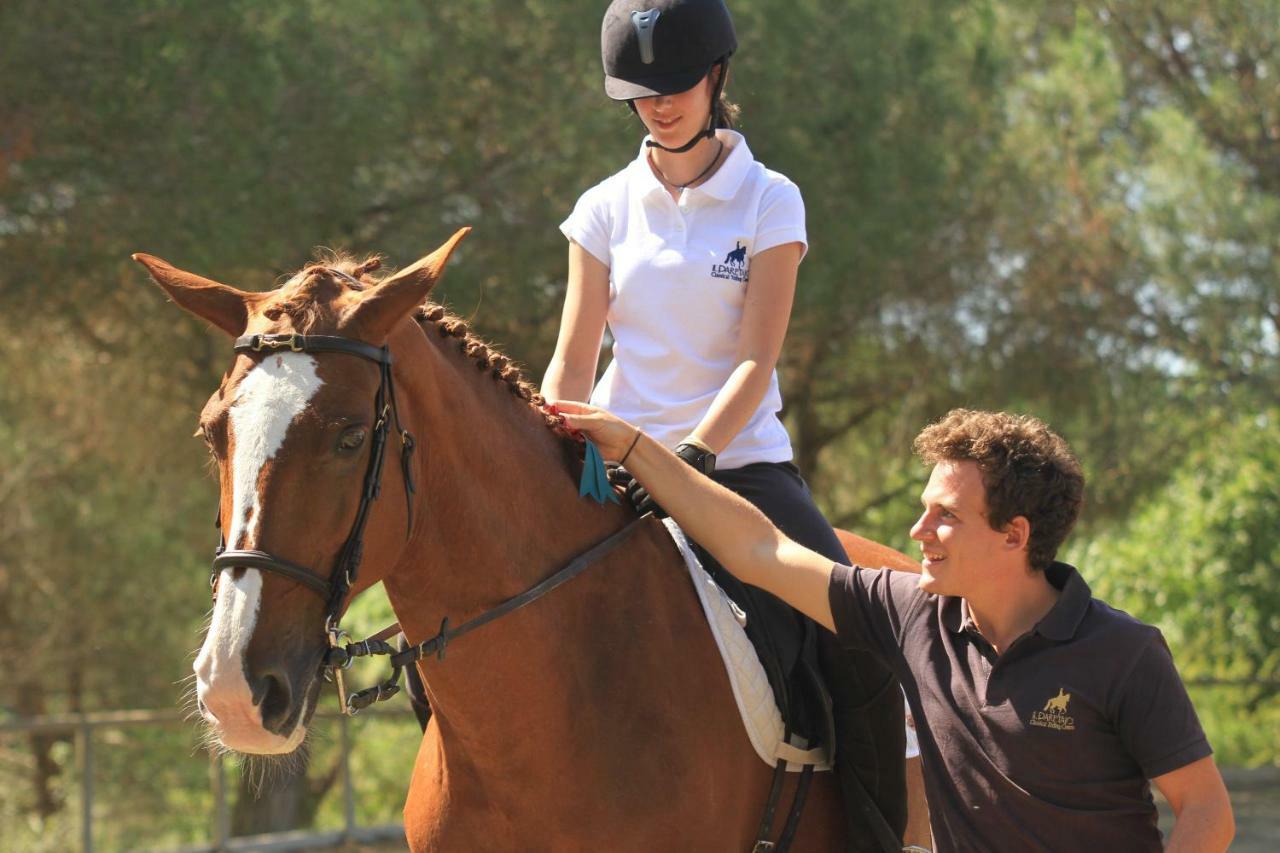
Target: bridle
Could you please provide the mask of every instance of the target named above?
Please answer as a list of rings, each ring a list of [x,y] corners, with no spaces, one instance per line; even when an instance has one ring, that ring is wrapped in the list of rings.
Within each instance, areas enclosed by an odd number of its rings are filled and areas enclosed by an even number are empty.
[[[221,570],[240,567],[257,569],[280,575],[320,595],[326,602],[325,632],[329,644],[321,665],[321,676],[336,683],[343,714],[352,715],[374,703],[394,696],[400,689],[398,682],[403,667],[433,654],[443,660],[448,642],[535,600],[573,578],[631,536],[644,516],[637,518],[535,586],[453,629],[445,617],[437,636],[415,646],[407,646],[402,633],[394,646],[386,640],[399,633],[398,623],[361,642],[342,643],[351,637],[339,627],[343,604],[356,579],[362,556],[364,531],[374,502],[380,494],[383,463],[388,436],[393,422],[401,444],[401,463],[407,506],[407,539],[412,536],[414,483],[411,463],[416,444],[412,435],[401,426],[392,374],[392,358],[388,346],[379,347],[344,337],[287,333],[243,335],[234,342],[234,352],[248,354],[270,353],[282,350],[309,353],[340,353],[360,357],[378,364],[381,378],[374,402],[375,420],[368,463],[356,517],[327,581],[311,570],[261,550],[227,549],[221,536],[212,564],[210,583],[216,597],[217,580]],[[356,658],[375,655],[389,655],[393,671],[388,679],[372,687],[348,694],[341,674]],[[336,270],[328,270],[344,278],[350,277]],[[220,512],[216,524],[221,529]]]
[[[243,335],[234,342],[234,352],[249,355],[282,351],[309,353],[340,353],[359,357],[379,365],[380,381],[374,400],[375,421],[370,442],[369,458],[357,513],[328,581],[309,569],[262,550],[228,549],[221,536],[212,564],[211,585],[216,595],[217,578],[222,570],[236,567],[253,568],[280,575],[318,594],[326,603],[325,630],[332,649],[346,636],[339,626],[343,604],[357,576],[362,557],[364,533],[373,504],[380,494],[383,464],[387,442],[393,422],[401,444],[401,464],[407,507],[407,538],[412,535],[414,486],[412,460],[416,444],[412,435],[401,425],[392,373],[392,356],[387,346],[378,347],[345,337],[288,333]],[[328,672],[332,668],[327,655],[323,668]],[[220,513],[217,526],[221,528]]]

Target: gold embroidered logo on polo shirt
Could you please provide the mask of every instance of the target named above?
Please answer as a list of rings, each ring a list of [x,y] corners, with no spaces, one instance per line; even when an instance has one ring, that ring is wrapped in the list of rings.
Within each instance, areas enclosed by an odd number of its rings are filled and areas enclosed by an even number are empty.
[[[1061,731],[1074,731],[1074,719],[1066,712],[1071,695],[1060,687],[1057,695],[1049,698],[1042,709],[1033,713],[1029,721],[1030,725],[1038,726]]]

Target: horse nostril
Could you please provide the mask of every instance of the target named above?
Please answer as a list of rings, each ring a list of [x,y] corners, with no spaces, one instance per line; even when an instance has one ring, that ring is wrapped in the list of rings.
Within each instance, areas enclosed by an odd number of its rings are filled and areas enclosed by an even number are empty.
[[[261,700],[260,705],[262,724],[265,729],[281,736],[287,736],[286,726],[292,714],[292,693],[287,679],[274,673],[267,673],[260,677]]]

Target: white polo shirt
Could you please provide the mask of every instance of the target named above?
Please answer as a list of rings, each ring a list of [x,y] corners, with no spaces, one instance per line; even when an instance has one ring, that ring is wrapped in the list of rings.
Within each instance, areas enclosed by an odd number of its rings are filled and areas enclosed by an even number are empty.
[[[717,133],[730,152],[715,174],[702,185],[684,190],[676,203],[651,170],[643,143],[638,157],[624,169],[584,193],[560,230],[610,268],[608,325],[613,337],[612,360],[590,397],[592,402],[641,427],[670,448],[697,427],[734,369],[751,259],[759,252],[794,241],[807,248],[803,202],[795,183],[755,161],[742,135],[722,129]],[[734,468],[756,462],[783,462],[793,458],[789,438],[777,415],[782,403],[775,370],[763,401],[744,428],[718,456],[717,467]]]

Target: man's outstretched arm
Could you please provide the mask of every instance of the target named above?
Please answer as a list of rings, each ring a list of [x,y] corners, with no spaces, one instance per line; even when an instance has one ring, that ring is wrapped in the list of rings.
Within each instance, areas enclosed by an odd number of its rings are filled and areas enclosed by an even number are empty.
[[[625,460],[625,466],[693,540],[699,543],[738,579],[772,593],[828,629],[835,631],[828,596],[832,561],[790,540],[750,503],[696,471],[650,437],[605,410],[579,403],[556,401],[555,406],[563,414],[569,426],[585,433],[598,447],[604,459]]]

